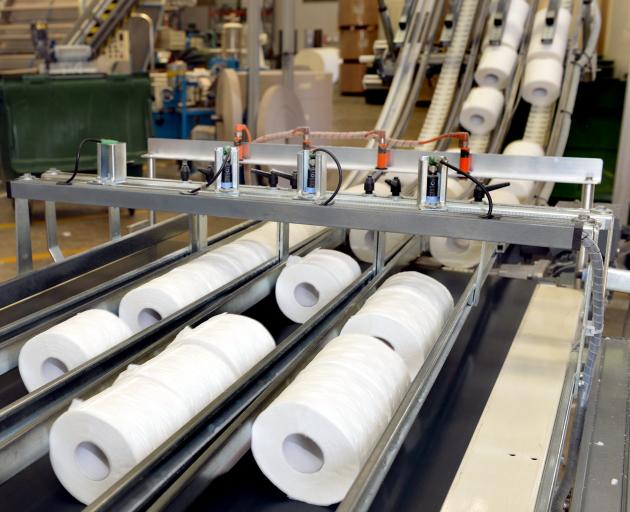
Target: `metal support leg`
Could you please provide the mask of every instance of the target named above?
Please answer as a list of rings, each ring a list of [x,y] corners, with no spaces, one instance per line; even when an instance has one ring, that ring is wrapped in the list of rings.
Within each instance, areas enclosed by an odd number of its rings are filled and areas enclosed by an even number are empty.
[[[109,234],[111,240],[121,238],[121,230],[120,211],[120,207],[111,207],[108,209],[109,221]]]
[[[252,137],[256,137],[255,131],[258,113],[258,107],[260,92],[260,78],[259,74],[260,70],[259,53],[259,38],[261,31],[261,0],[250,0],[247,4],[248,42],[248,47],[247,104],[247,123]],[[231,130],[235,127],[228,127]]]
[[[191,252],[198,252],[207,249],[208,244],[207,225],[207,216],[203,215],[189,215],[190,239],[190,244]]]
[[[287,259],[289,255],[289,223],[278,223],[278,231],[277,229],[278,237],[277,243],[278,249],[278,253],[279,261],[283,261]]]
[[[16,227],[17,269],[18,273],[28,272],[33,269],[29,210],[29,203],[27,199],[15,199],[15,223]]]
[[[383,269],[385,262],[386,233],[379,231],[374,231],[374,238],[373,236],[374,244],[374,249],[373,268],[374,274],[377,274]]]
[[[478,304],[480,293],[488,271],[487,266],[494,260],[493,255],[495,251],[496,244],[485,242],[482,242],[480,260],[476,276],[476,286],[469,302],[470,306],[475,306]]]
[[[156,178],[156,162],[154,158],[148,158],[148,178],[152,179]],[[153,210],[149,210],[149,225],[154,225],[156,222],[156,212]]]
[[[52,257],[55,263],[64,259],[64,256],[59,246],[58,239],[58,232],[56,212],[56,206],[54,202],[46,201],[45,204],[45,216],[47,239],[48,250]]]

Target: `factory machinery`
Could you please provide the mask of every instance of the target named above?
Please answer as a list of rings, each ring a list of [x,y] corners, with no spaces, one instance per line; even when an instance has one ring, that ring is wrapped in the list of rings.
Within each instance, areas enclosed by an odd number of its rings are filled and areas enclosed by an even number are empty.
[[[28,175],[9,183],[9,194],[15,201],[19,277],[0,286],[0,382],[0,494],[5,509],[65,510],[82,507],[56,479],[48,452],[50,426],[78,399],[84,400],[111,386],[130,365],[141,364],[158,354],[188,326],[194,328],[223,312],[242,314],[261,322],[277,342],[275,348],[87,505],[90,510],[268,510],[316,510],[315,506],[291,499],[269,481],[257,465],[250,450],[252,424],[393,274],[410,269],[428,274],[448,288],[455,304],[385,425],[364,452],[358,468],[336,509],[344,510],[561,510],[567,502],[573,510],[619,510],[627,499],[628,341],[602,337],[607,290],[630,290],[628,275],[610,267],[616,250],[618,222],[610,210],[592,205],[595,186],[601,182],[602,162],[594,159],[484,154],[501,148],[513,109],[506,107],[495,134],[483,142],[453,130],[473,73],[449,88],[447,109],[420,140],[458,138],[457,152],[397,139],[417,94],[415,83],[423,76],[422,41],[432,41],[437,22],[425,16],[438,1],[417,1],[407,6],[412,45],[403,45],[388,100],[375,130],[343,137],[369,138],[368,147],[316,146],[317,133],[301,127],[276,136],[301,139],[302,144],[273,144],[273,135],[248,144],[239,125],[234,141],[148,140],[148,178],[127,177],[124,142],[98,140],[98,176],[50,171],[37,178]],[[270,224],[275,254],[232,280],[152,322],[128,338],[28,393],[17,371],[20,350],[31,338],[83,311],[96,308],[117,313],[127,292]],[[274,285],[293,259],[324,247],[351,254],[347,236],[358,229],[370,234],[369,257],[362,257],[361,272],[301,325],[281,313],[274,297]],[[59,202],[109,207],[111,241],[80,255],[64,258],[57,243],[55,204]],[[558,106],[532,107],[528,130],[549,155],[562,154],[584,54],[568,60]],[[45,202],[48,247],[57,263],[32,271],[29,203]],[[455,268],[426,257],[435,237],[479,243],[476,264]],[[581,204],[553,208],[539,203],[552,183],[579,183],[584,191]],[[195,162],[204,180],[156,179],[156,165],[161,161]],[[490,3],[462,0],[454,8],[486,8],[476,27],[466,27],[463,57],[474,60]],[[121,207],[151,211],[151,226],[121,238],[118,212]],[[532,182],[528,200],[506,205],[497,186]],[[208,237],[207,216],[237,219],[233,227]],[[290,238],[301,224],[322,227],[294,244]],[[242,185],[241,172],[266,176],[266,185]],[[179,214],[155,224],[156,210]],[[584,19],[596,27],[596,5]],[[278,187],[278,177],[288,178],[291,187]]]

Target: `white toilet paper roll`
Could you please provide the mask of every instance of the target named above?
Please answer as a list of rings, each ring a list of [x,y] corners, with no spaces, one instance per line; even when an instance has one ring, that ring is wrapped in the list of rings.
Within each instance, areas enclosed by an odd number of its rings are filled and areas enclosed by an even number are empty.
[[[374,251],[375,237],[373,231],[359,230],[355,229],[350,231],[349,236],[349,244],[354,255],[360,260],[366,262],[373,262],[374,256]],[[385,253],[388,257],[402,242],[408,238],[408,235],[397,233],[385,233]]]
[[[458,268],[470,268],[476,266],[479,261],[481,249],[481,242],[472,240],[467,240],[439,237],[431,237],[430,242],[430,251],[433,258],[441,264],[447,267]]]
[[[139,366],[134,366],[123,372],[111,387],[83,402],[77,401],[54,422],[50,436],[50,456],[54,471],[65,488],[80,501],[87,504],[101,494],[232,384],[242,372],[244,362],[252,366],[274,347],[274,343],[266,329],[256,321],[237,315],[220,315],[217,319],[202,324],[202,329],[192,329],[183,334],[192,333],[201,341],[211,343],[213,339],[221,340],[226,350],[214,351],[199,343],[181,341],[185,336],[180,336],[159,355]],[[235,356],[238,352],[240,367],[234,371],[226,361],[225,354]]]
[[[438,302],[442,315],[447,316],[454,307],[454,303],[453,298],[449,290],[439,281],[419,272],[407,271],[395,274],[386,280],[378,290],[383,290],[391,288],[397,289],[401,287],[405,287],[415,293],[420,293],[433,299]]]
[[[212,353],[221,359],[229,366],[236,376],[241,376],[275,348],[275,343],[273,338],[265,327],[259,322],[248,317],[225,313],[213,317],[193,329],[188,328],[181,332],[171,344],[168,349],[186,345],[197,345]]]
[[[534,142],[523,140],[516,140],[511,142],[504,148],[503,153],[505,155],[536,156],[544,156],[544,149],[538,144]]]
[[[29,392],[51,381],[119,343],[133,334],[127,325],[115,315],[107,311],[98,309],[84,311],[58,324],[28,340],[21,349],[18,359],[19,372],[25,386]]]
[[[484,135],[491,132],[495,128],[504,106],[504,98],[503,93],[492,87],[476,87],[471,90],[462,107],[460,115],[460,124],[474,135]]]
[[[229,255],[222,252],[218,252],[215,250],[204,254],[193,261],[208,264],[217,269],[224,278],[224,284],[236,278],[246,272],[246,268]]]
[[[507,16],[505,22],[505,27],[501,42],[503,45],[507,45],[516,50],[519,48],[521,41],[529,10],[529,3],[525,0],[511,0]]]
[[[551,58],[537,58],[531,60],[527,63],[521,89],[521,94],[524,100],[533,105],[540,106],[548,106],[558,99],[560,94],[563,72],[563,66],[558,60]]]
[[[335,262],[331,259],[325,262],[318,258],[309,259],[309,255],[303,258],[295,257],[290,257],[286,266],[281,273],[276,283],[275,294],[278,305],[284,315],[295,322],[302,323],[306,321],[321,309],[351,282],[347,277],[349,273],[342,262]],[[358,277],[360,270],[356,264],[354,278]]]
[[[255,421],[252,430],[252,452],[261,470],[275,485],[292,498],[318,505],[330,505],[343,499],[396,408],[409,382],[405,367],[399,356],[377,340],[361,336],[340,336],[328,344],[315,358]],[[352,361],[358,361],[356,368]]]
[[[335,269],[335,275],[339,277],[342,284],[350,282],[360,275],[360,266],[352,257],[342,252],[328,249],[319,248],[308,254],[308,262],[320,262],[324,266],[330,265],[330,268]]]
[[[121,301],[119,308],[120,318],[130,327],[133,332],[138,332],[168,316],[205,295],[210,291],[203,281],[198,280],[193,273],[180,270],[174,273],[170,272],[138,287],[125,294]]]
[[[80,502],[88,504],[105,491],[190,419],[187,407],[178,396],[160,384],[140,378],[128,378],[83,402],[76,401],[71,408],[60,416],[53,424],[50,435],[50,457],[54,472],[64,487]]]
[[[277,223],[269,222],[245,234],[240,238],[241,240],[252,239],[264,244],[275,254],[277,247]],[[308,239],[325,230],[325,227],[299,224],[291,224],[289,228],[289,244],[290,248],[294,248]]]
[[[527,55],[528,62],[535,59],[545,59],[549,58],[556,59],[559,63],[563,64],[568,41],[568,37],[571,20],[571,13],[566,8],[559,8],[556,20],[556,28],[553,39],[550,43],[542,43],[542,37],[545,26],[546,9],[542,9],[537,12],[535,18],[530,42]]]
[[[513,73],[517,59],[517,52],[511,47],[507,45],[501,45],[499,46],[488,46],[484,49],[478,66],[475,72],[475,79],[478,85],[492,87],[500,90],[505,88]]]

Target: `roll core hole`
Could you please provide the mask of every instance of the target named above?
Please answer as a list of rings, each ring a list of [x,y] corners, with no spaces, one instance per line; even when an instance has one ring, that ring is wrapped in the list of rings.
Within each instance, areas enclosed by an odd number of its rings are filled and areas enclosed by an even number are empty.
[[[532,95],[535,97],[541,98],[546,96],[547,94],[547,90],[543,88],[535,88],[534,90],[533,88]]]
[[[79,444],[75,450],[75,459],[79,468],[86,477],[92,480],[99,481],[105,479],[110,473],[111,467],[107,456],[95,443],[86,441]]]
[[[471,116],[470,120],[471,124],[475,126],[479,126],[483,124],[484,123],[484,119],[483,116],[476,114],[475,114]]]
[[[154,309],[150,308],[144,308],[139,312],[138,317],[138,323],[141,328],[146,328],[163,319],[160,313]]]
[[[499,78],[496,74],[492,73],[490,73],[486,75],[486,83],[489,85],[495,85],[499,82]]]
[[[295,299],[300,306],[305,307],[311,307],[317,304],[319,300],[320,295],[318,291],[311,283],[304,282],[297,285],[294,290],[294,295]]]
[[[67,366],[60,360],[53,357],[49,357],[43,361],[41,368],[42,376],[48,381],[53,380],[67,372],[68,370]]]
[[[324,463],[324,457],[323,452],[317,443],[309,437],[300,433],[296,433],[288,435],[283,442],[283,454],[288,464],[297,471],[303,473],[314,473],[320,470]]]

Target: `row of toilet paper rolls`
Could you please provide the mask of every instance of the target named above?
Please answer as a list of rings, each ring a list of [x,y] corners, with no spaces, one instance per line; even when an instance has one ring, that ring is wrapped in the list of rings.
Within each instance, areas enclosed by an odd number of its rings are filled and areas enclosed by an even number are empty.
[[[479,87],[472,88],[464,103],[460,115],[460,124],[474,135],[485,135],[491,132],[496,126],[504,107],[504,95],[502,91],[507,85],[514,72],[523,29],[529,10],[529,4],[524,0],[513,0],[510,4],[506,26],[501,44],[497,46],[486,44],[475,73],[475,79]],[[521,88],[521,95],[528,103],[538,106],[547,106],[557,100],[560,94],[571,15],[567,9],[561,8],[558,13],[554,38],[548,43],[541,42],[545,23],[546,9],[539,10],[535,16],[532,34],[527,55],[527,62]]]
[[[120,374],[112,386],[84,401],[76,400],[53,424],[49,437],[51,463],[56,476],[65,488],[80,502],[89,504],[159,446],[263,358],[275,348],[275,342],[265,327],[255,320],[240,315],[222,314],[210,319],[193,329],[186,328],[158,355],[141,365],[131,366]]]
[[[342,499],[397,407],[409,384],[423,363],[453,306],[451,293],[436,280],[416,272],[403,272],[388,278],[344,326],[339,337],[331,341],[255,421],[252,433],[252,451],[261,470],[277,486],[291,497],[310,503],[328,505]],[[255,320],[239,315],[221,314],[193,328],[184,328],[163,352],[142,364],[131,366],[118,377],[112,386],[84,401],[78,400],[53,423],[50,435],[50,456],[54,472],[64,487],[82,503],[89,504],[117,481],[275,348],[275,342],[264,326]]]
[[[277,223],[268,223],[247,233],[235,241],[228,243],[139,286],[126,293],[119,304],[119,316],[100,309],[93,309],[82,312],[38,334],[26,342],[19,354],[18,365],[21,377],[29,393],[118,344],[136,333],[244,274],[258,265],[272,258],[276,250]],[[290,230],[289,243],[292,248],[323,230],[323,227],[292,224]]]
[[[255,420],[252,430],[252,452],[259,467],[269,480],[291,498],[317,505],[330,505],[343,499],[399,404],[410,383],[422,365],[453,306],[452,295],[442,284],[425,275],[414,272],[402,272],[386,280],[342,329],[340,336],[329,342],[265,410]]]

